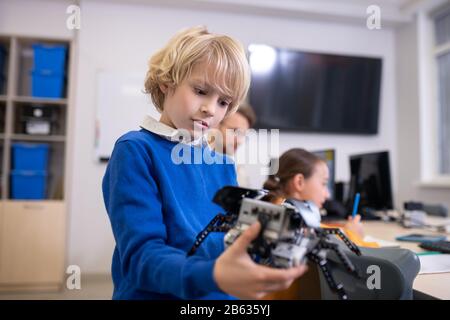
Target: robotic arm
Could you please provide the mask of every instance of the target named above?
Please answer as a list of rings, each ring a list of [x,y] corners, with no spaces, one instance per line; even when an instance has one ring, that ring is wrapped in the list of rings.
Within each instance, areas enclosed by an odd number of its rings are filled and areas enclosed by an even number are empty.
[[[342,299],[348,298],[342,284],[336,283],[328,266],[327,254],[330,250],[335,252],[340,261],[353,276],[361,278],[355,267],[340,246],[330,238],[335,234],[343,241],[353,254],[361,255],[359,248],[354,244],[338,229],[320,229],[320,222],[317,218],[318,210],[312,203],[293,200],[287,201],[281,205],[274,204],[261,200],[267,193],[263,190],[255,190],[236,187],[225,187],[218,191],[213,200],[227,212],[217,215],[196,238],[195,242],[188,254],[192,256],[210,232],[226,232],[224,239],[225,247],[231,246],[238,237],[254,222],[259,221],[262,227],[259,235],[250,245],[248,249],[249,254],[255,262],[277,268],[287,268],[297,266],[305,263],[309,260],[317,264],[324,276],[331,290],[336,293]]]

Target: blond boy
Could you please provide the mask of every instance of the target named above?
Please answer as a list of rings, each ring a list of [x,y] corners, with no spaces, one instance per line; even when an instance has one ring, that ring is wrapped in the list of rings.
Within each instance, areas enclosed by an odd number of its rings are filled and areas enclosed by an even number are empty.
[[[259,298],[272,291],[287,288],[293,280],[305,271],[304,266],[287,270],[277,270],[255,264],[246,252],[247,245],[257,236],[260,227],[257,223],[251,227],[228,249],[224,251],[223,234],[211,234],[193,256],[186,256],[196,236],[221,209],[212,202],[214,194],[223,186],[236,184],[234,165],[228,161],[205,163],[174,163],[172,150],[180,142],[213,157],[226,157],[210,151],[203,137],[208,128],[216,126],[228,113],[233,112],[246,95],[249,85],[249,70],[244,51],[241,45],[230,37],[209,33],[203,26],[182,31],[175,35],[164,48],[155,54],[150,61],[145,86],[161,116],[160,121],[147,117],[143,122],[141,130],[127,133],[116,142],[103,182],[104,199],[116,243],[112,265],[114,288],[113,299],[204,299]]]

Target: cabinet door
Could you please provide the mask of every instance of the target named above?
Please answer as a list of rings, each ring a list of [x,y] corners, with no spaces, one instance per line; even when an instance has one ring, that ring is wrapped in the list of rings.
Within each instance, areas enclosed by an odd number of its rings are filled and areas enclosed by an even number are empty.
[[[47,285],[62,283],[64,275],[65,229],[65,203],[61,201],[4,201],[0,222],[1,231],[0,236],[0,285],[18,285],[22,286]]]

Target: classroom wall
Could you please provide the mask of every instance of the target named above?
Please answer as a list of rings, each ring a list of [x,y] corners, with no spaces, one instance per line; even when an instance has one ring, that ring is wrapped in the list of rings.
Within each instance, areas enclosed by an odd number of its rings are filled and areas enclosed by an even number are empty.
[[[26,0],[18,0],[14,1],[0,0],[0,33],[46,37],[52,37],[69,38],[73,35],[72,31],[66,28],[66,18],[67,20],[66,8],[74,1],[64,0],[59,1],[45,0],[36,1]]]
[[[365,26],[354,26],[337,24],[222,13],[215,13],[139,5],[108,4],[92,1],[82,1],[82,28],[79,34],[79,61],[77,89],[74,165],[73,198],[78,200],[72,204],[72,232],[70,250],[70,262],[78,264],[90,271],[97,272],[108,270],[112,247],[111,234],[103,205],[100,187],[105,165],[95,162],[93,145],[95,129],[95,74],[100,70],[145,72],[148,57],[165,43],[171,35],[181,28],[201,24],[207,25],[212,31],[226,33],[239,39],[245,44],[253,42],[265,43],[281,47],[335,53],[380,56],[384,58],[383,81],[381,101],[380,132],[377,136],[345,136],[306,134],[282,134],[280,148],[282,152],[290,148],[300,146],[308,149],[337,148],[337,179],[347,180],[349,176],[347,157],[353,153],[386,149],[392,151],[394,183],[396,175],[396,132],[394,48],[394,38],[392,30],[369,31]],[[263,177],[258,177],[262,183]]]
[[[79,265],[84,273],[109,273],[114,242],[102,199],[101,182],[106,166],[97,162],[94,151],[96,94],[96,76],[99,71],[136,72],[145,73],[149,56],[163,45],[180,28],[202,24],[207,25],[211,31],[228,34],[241,40],[245,45],[254,42],[295,49],[344,54],[378,56],[384,59],[379,134],[374,136],[327,135],[290,133],[281,135],[280,153],[292,147],[303,147],[309,149],[337,148],[337,180],[349,180],[348,154],[381,150],[390,150],[394,187],[397,187],[397,131],[394,30],[386,28],[370,31],[363,25],[302,20],[220,12],[168,8],[146,5],[123,5],[116,2],[92,1],[81,1],[81,30],[77,31],[78,59],[73,126],[73,152],[71,172],[70,219],[68,263]],[[59,26],[43,27],[53,20],[53,9],[61,10],[61,4],[50,0],[42,12],[43,16],[36,23],[28,24],[21,20],[22,11],[15,12],[15,17],[6,24],[0,18],[0,32],[8,32],[13,29],[20,33],[36,32],[41,35],[55,33]],[[41,7],[40,3],[31,2],[26,5],[30,13]],[[265,178],[256,177],[253,183],[259,186]],[[16,5],[1,3],[3,7]]]

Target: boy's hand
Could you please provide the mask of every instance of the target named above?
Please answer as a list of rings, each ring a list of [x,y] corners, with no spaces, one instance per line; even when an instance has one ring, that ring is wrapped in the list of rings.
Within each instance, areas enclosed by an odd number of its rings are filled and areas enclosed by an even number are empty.
[[[234,243],[217,259],[214,269],[214,279],[221,290],[231,295],[241,299],[261,299],[270,292],[283,290],[289,288],[291,284],[295,279],[304,274],[307,269],[305,265],[287,269],[277,269],[256,264],[250,257],[247,252],[247,248],[251,242],[257,237],[261,227],[260,223],[256,222],[238,237]]]

